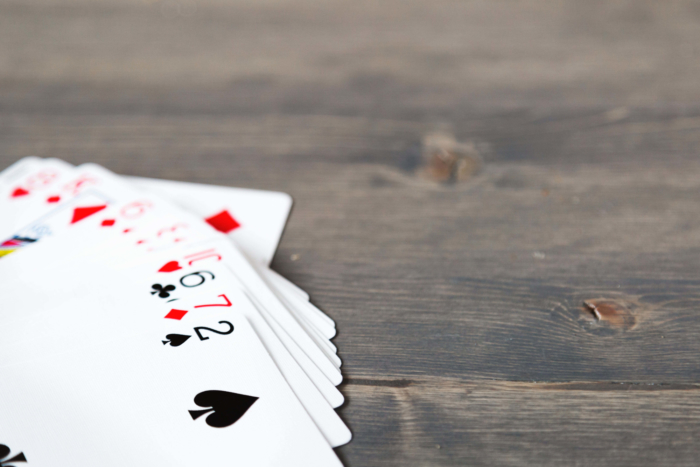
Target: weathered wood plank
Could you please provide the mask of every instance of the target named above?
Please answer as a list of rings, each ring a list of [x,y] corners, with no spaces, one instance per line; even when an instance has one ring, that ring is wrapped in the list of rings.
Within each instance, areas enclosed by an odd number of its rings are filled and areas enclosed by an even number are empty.
[[[699,435],[700,398],[697,385],[669,387],[590,383],[577,385],[508,383],[465,383],[458,380],[435,378],[391,385],[373,380],[344,386],[350,401],[345,411],[351,411],[364,421],[352,444],[340,450],[347,459],[361,458],[364,465],[405,465],[428,466],[438,465],[503,466],[535,465],[548,466],[572,465],[587,466],[612,465],[618,466],[667,465],[693,466],[697,464],[697,450],[695,443]],[[374,417],[378,411],[384,416]]]

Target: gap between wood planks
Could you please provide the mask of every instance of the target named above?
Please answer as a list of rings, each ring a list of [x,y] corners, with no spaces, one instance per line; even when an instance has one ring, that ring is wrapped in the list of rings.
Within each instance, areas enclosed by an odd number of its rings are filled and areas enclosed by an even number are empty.
[[[461,387],[462,388],[492,386],[504,389],[532,390],[587,391],[656,391],[673,390],[677,391],[700,390],[700,383],[635,382],[631,381],[601,381],[537,382],[484,380],[480,381],[457,381],[450,379],[446,382],[441,378],[436,378],[441,381],[427,380],[393,379],[371,379],[351,378],[344,381],[343,386],[367,386],[380,388],[384,387],[389,388],[427,387],[431,388],[449,386],[453,388]]]

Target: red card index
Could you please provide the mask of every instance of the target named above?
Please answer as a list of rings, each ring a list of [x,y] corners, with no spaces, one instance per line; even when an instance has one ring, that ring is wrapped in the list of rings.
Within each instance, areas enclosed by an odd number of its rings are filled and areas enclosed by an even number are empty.
[[[72,224],[76,223],[108,207],[107,205],[99,205],[101,206],[79,207],[74,209],[73,216],[71,223]]]
[[[219,213],[204,220],[217,230],[226,234],[241,226],[231,215],[227,210],[224,210]]]

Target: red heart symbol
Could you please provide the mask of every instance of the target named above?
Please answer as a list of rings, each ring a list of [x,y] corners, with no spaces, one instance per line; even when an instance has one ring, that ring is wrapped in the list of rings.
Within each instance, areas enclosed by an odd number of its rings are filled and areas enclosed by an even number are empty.
[[[158,272],[163,272],[167,273],[175,271],[182,269],[182,268],[177,261],[170,261],[160,268]]]
[[[50,203],[55,203],[60,201],[60,196],[52,196],[48,198],[47,197],[47,202]]]
[[[14,197],[19,197],[24,196],[29,194],[29,191],[26,190],[20,187],[21,188],[16,188],[13,192],[11,196]]]

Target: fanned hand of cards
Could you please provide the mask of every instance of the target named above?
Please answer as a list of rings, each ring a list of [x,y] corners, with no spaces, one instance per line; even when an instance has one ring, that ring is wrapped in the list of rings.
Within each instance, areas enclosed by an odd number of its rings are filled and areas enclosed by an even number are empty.
[[[293,203],[287,194],[120,176],[92,163],[76,167],[59,160],[29,157],[0,172],[0,294],[2,301],[0,324],[0,467],[70,465],[75,467],[116,466],[341,466],[332,448],[349,442],[352,434],[334,410],[342,404],[340,359],[331,340],[335,335],[335,322],[309,302],[309,295],[268,268]]]

